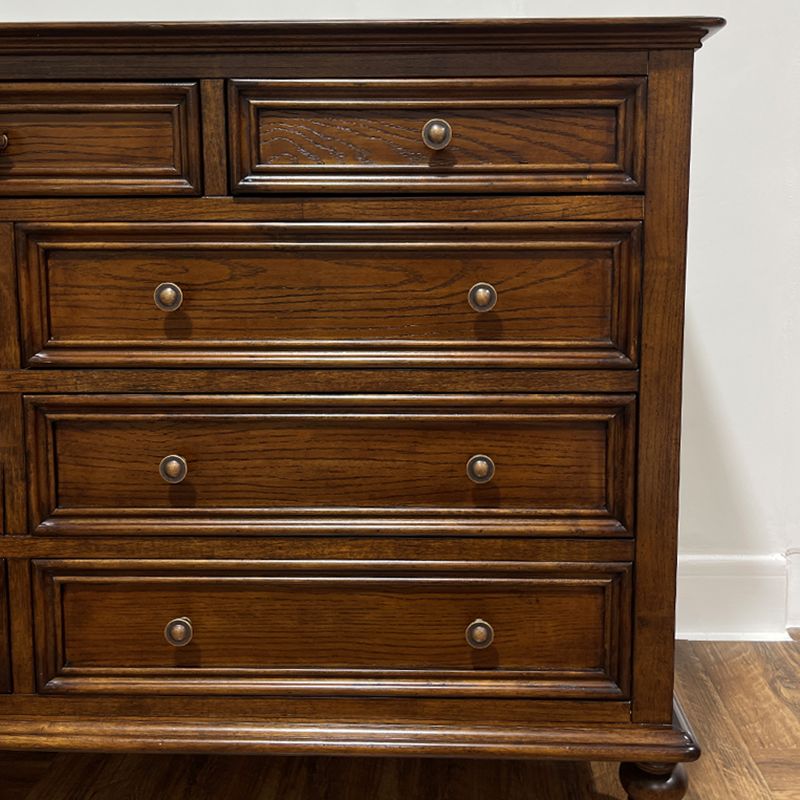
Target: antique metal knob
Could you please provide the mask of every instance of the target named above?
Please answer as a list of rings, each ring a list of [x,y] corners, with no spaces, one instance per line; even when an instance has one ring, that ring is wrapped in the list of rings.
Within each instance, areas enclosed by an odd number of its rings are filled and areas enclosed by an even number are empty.
[[[191,621],[188,617],[180,617],[172,620],[168,622],[164,630],[164,635],[167,642],[176,647],[183,647],[189,644],[193,637],[193,627]]]
[[[493,478],[495,471],[495,465],[492,459],[486,455],[479,454],[471,457],[467,463],[466,470],[469,479],[476,483],[480,484],[489,482]]]
[[[185,479],[188,471],[188,466],[186,461],[182,456],[172,454],[165,457],[161,460],[159,467],[159,472],[164,481],[173,484],[179,483]]]
[[[465,633],[465,637],[468,644],[475,649],[484,649],[489,647],[493,643],[494,637],[494,631],[492,625],[481,619],[476,619],[467,626]]]
[[[7,134],[3,133],[0,133],[0,152],[4,151],[7,147],[9,142]]]
[[[473,310],[481,313],[490,311],[495,307],[498,297],[495,287],[488,283],[480,282],[472,286],[468,294],[468,301]]]
[[[173,283],[167,282],[158,285],[154,292],[154,301],[156,306],[163,311],[168,312],[177,310],[181,305],[183,301],[183,293],[179,286]]]
[[[441,150],[445,148],[449,145],[452,138],[452,129],[450,125],[447,121],[440,119],[430,119],[424,126],[422,130],[422,138],[425,145],[432,150]]]

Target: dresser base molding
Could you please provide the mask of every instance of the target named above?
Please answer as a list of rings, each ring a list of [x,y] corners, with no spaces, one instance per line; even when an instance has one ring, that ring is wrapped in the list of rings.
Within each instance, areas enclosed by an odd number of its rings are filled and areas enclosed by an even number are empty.
[[[327,723],[231,722],[220,719],[179,718],[166,720],[155,717],[117,718],[78,716],[5,717],[0,725],[0,748],[20,750],[63,750],[109,752],[304,755],[345,755],[513,758],[620,761],[662,766],[666,770],[676,763],[695,761],[701,752],[677,705],[672,727],[629,724],[573,725],[545,725],[527,728],[438,725],[381,725],[331,721]]]

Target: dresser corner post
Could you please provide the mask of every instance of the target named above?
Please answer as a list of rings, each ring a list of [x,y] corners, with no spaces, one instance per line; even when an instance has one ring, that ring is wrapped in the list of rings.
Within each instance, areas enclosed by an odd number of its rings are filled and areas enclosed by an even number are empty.
[[[677,545],[682,360],[692,87],[693,50],[651,50],[648,77],[644,259],[639,416],[636,562],[632,720],[639,723],[668,724],[672,717]]]

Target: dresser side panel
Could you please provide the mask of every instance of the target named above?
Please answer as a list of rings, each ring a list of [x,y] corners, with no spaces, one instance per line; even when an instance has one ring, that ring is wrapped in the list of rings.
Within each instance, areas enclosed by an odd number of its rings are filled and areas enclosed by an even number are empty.
[[[633,718],[634,722],[669,723],[672,711],[680,430],[685,271],[693,54],[689,51],[660,51],[651,53],[648,91],[649,97],[647,125],[645,255],[644,270],[638,454],[637,527],[633,680],[634,690]]]

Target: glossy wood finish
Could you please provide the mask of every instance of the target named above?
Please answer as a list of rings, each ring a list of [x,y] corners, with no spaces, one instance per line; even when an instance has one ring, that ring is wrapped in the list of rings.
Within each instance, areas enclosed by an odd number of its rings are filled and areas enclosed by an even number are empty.
[[[688,781],[685,767],[681,764],[673,765],[623,763],[620,768],[620,779],[623,787],[626,791],[630,800],[682,800],[688,787]]]
[[[84,800],[88,792],[96,800],[132,800],[136,797],[156,797],[172,800],[362,800],[365,796],[377,800],[485,800],[488,796],[510,800],[530,800],[532,786],[537,800],[625,800],[614,763],[522,760],[508,761],[434,759],[211,756],[106,755],[0,752],[0,794],[9,800]],[[796,745],[800,737],[800,697],[791,687],[800,657],[800,645],[788,642],[678,642],[677,647],[677,695],[693,719],[705,746],[703,758],[688,768],[692,781],[685,800],[795,800],[800,771]]]
[[[637,689],[634,705],[634,721],[657,720],[665,722],[670,719],[673,688],[672,672],[662,667],[673,662],[677,537],[685,270],[692,84],[692,57],[690,52],[661,52],[652,54],[649,81],[648,125],[650,132],[648,156],[646,206],[649,210],[645,234],[646,275],[642,287],[642,355],[637,482],[638,533],[634,671]]]
[[[622,698],[626,697],[629,653],[624,620],[629,612],[630,564],[586,563],[486,564],[409,562],[388,567],[377,562],[356,562],[329,567],[311,562],[174,562],[34,561],[39,689],[46,692],[213,694],[281,693],[338,695],[345,694]],[[464,629],[476,616],[488,618],[495,630],[495,643],[481,651],[469,647]],[[164,626],[170,619],[190,617],[194,635],[179,651],[164,642]],[[118,630],[109,632],[108,620],[118,619]]]
[[[213,52],[217,53],[254,52],[269,50],[281,53],[310,51],[339,53],[357,51],[386,53],[433,48],[437,54],[472,47],[538,51],[613,51],[699,48],[704,39],[726,23],[720,17],[686,17],[603,18],[587,19],[481,19],[386,21],[232,22],[84,23],[4,24],[0,34],[4,52],[14,55],[33,54],[40,57],[50,53],[128,54]]]
[[[284,195],[184,198],[74,198],[68,202],[50,198],[8,198],[0,202],[0,220],[22,222],[95,222],[102,217],[106,221],[151,222],[221,221],[236,222],[296,222],[304,219],[319,222],[429,222],[439,220],[469,222],[591,221],[640,220],[644,218],[645,203],[643,195],[485,195],[477,202],[474,196],[425,195],[412,197],[369,195],[359,196],[349,195],[337,196],[288,194]]]
[[[61,89],[114,92],[134,83],[173,101],[161,117],[180,137],[153,136],[154,148],[122,136],[116,159],[144,152],[170,168],[188,197],[165,197],[157,181],[124,189],[99,175],[93,196],[77,197],[91,176],[92,136],[74,163],[79,173],[51,175],[62,196],[31,197],[0,172],[0,475],[3,491],[0,559],[6,559],[12,693],[0,694],[0,742],[10,747],[195,752],[375,754],[601,758],[643,765],[654,780],[626,767],[631,792],[684,792],[663,777],[700,752],[671,703],[679,408],[691,53],[720,21],[711,19],[672,20],[0,26],[0,70],[8,87],[35,86],[50,100]],[[191,619],[192,641],[178,648],[163,636],[170,620]],[[170,485],[158,473],[168,456],[186,459],[184,480]],[[478,619],[495,633],[487,649],[472,647],[465,632]],[[482,283],[496,306],[487,312],[468,292]],[[434,118],[444,139],[424,143],[421,130]],[[276,647],[249,632],[274,625]],[[156,308],[156,286],[173,287]]]
[[[640,259],[641,251],[639,223],[593,223],[347,224],[334,227],[296,224],[226,225],[26,225],[18,227],[18,268],[24,345],[27,361],[33,366],[308,365],[545,366],[634,366],[638,356]],[[482,280],[490,281],[501,297],[492,312],[479,316],[469,304],[469,289]],[[179,285],[184,299],[177,313],[166,314],[153,303],[153,291],[165,281]]]
[[[200,194],[200,183],[198,87],[195,83],[1,83],[0,88],[0,128],[8,138],[8,144],[0,154],[0,195]]]
[[[634,397],[630,396],[406,396],[101,396],[33,396],[26,398],[31,529],[39,533],[118,533],[123,534],[228,533],[379,531],[401,533],[621,536],[632,531]],[[497,471],[491,483],[475,484],[465,472],[470,457],[490,453]],[[159,474],[159,462],[173,453],[188,463],[188,476],[179,484],[167,484]]]
[[[5,693],[11,691],[11,658],[9,628],[9,611],[6,566],[6,561],[0,558],[0,693]]]
[[[540,79],[313,81],[232,81],[228,100],[234,191],[242,193],[277,191],[355,191],[414,192],[441,191],[503,192],[514,191],[637,191],[644,154],[643,80],[639,78]],[[433,150],[424,143],[423,129],[430,118],[439,118],[452,129],[452,140],[445,148]]]

